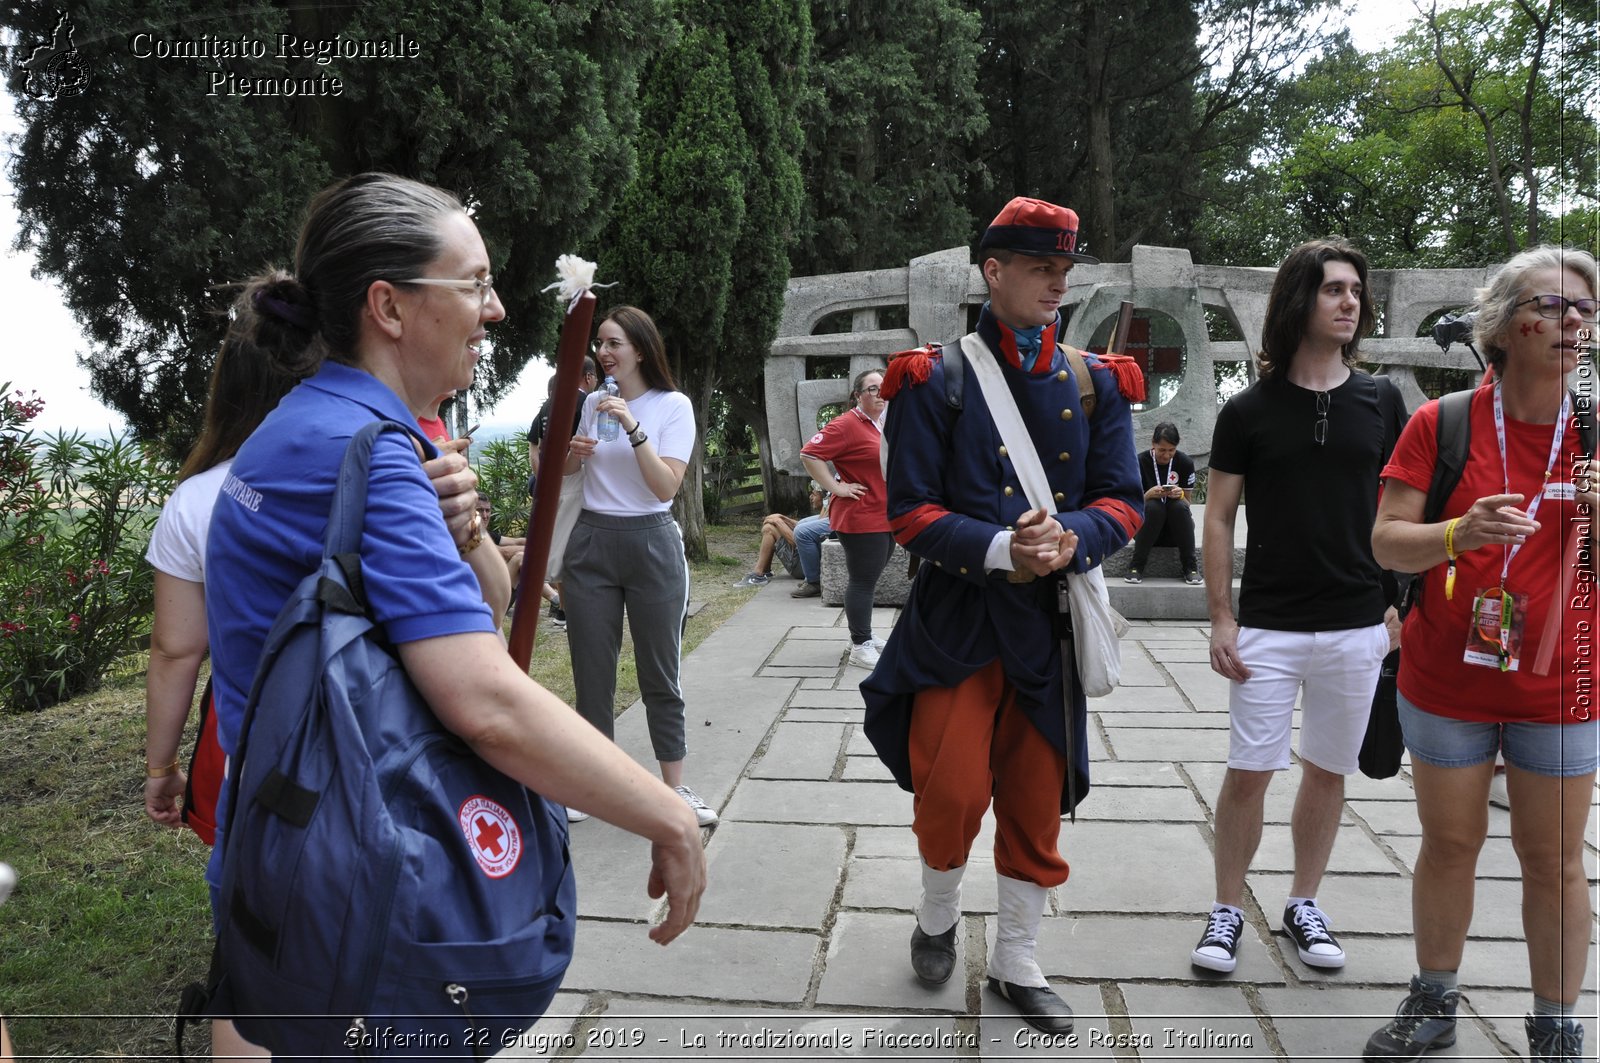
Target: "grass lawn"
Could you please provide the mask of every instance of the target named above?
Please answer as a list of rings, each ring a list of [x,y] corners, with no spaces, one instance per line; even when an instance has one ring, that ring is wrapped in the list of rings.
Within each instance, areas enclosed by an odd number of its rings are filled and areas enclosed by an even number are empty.
[[[0,1013],[7,1015],[19,1054],[75,1057],[171,1054],[173,1014],[183,985],[205,977],[210,956],[209,904],[202,872],[210,851],[190,832],[165,830],[151,823],[143,813],[144,656],[124,657],[102,690],[38,713],[0,716],[0,858],[16,867],[20,884],[0,912]],[[759,521],[753,520],[708,529],[709,563],[691,565],[692,601],[684,652],[691,650],[755,593],[732,584],[750,568],[758,542]],[[573,694],[566,637],[542,620],[531,669],[532,676],[570,703]],[[638,697],[629,643],[625,641],[616,702],[622,710]],[[209,1050],[204,1025],[186,1036],[186,1050],[199,1057]]]

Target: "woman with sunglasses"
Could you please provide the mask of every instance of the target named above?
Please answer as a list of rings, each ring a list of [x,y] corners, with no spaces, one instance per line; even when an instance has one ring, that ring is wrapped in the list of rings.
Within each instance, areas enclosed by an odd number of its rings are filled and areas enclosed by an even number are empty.
[[[578,431],[572,440],[566,473],[585,469],[582,509],[569,538],[563,564],[561,588],[579,713],[610,739],[614,734],[616,676],[625,612],[632,637],[638,683],[661,776],[704,826],[716,823],[718,814],[682,780],[686,755],[686,709],[680,685],[681,643],[689,596],[689,578],[681,531],[671,515],[672,501],[682,483],[697,437],[691,401],[675,388],[660,334],[648,313],[627,305],[610,310],[598,327],[596,353],[601,377],[614,380],[617,395],[598,388],[584,402]],[[610,440],[599,440],[601,418],[614,417],[618,430]]]
[[[800,459],[813,479],[833,496],[829,506],[829,522],[844,551],[848,577],[844,605],[851,642],[849,663],[870,669],[876,666],[884,642],[872,636],[872,612],[876,585],[895,546],[887,515],[887,491],[880,456],[880,442],[887,402],[881,395],[883,371],[874,369],[857,374],[852,386],[853,407],[834,419],[805,444]]]
[[[1591,694],[1575,681],[1594,637],[1594,549],[1575,540],[1591,523],[1597,502],[1591,459],[1582,449],[1567,385],[1581,364],[1592,375],[1597,263],[1585,252],[1545,245],[1516,255],[1478,294],[1475,339],[1488,354],[1494,379],[1472,394],[1467,465],[1436,522],[1424,523],[1424,507],[1438,454],[1438,403],[1427,403],[1413,416],[1384,472],[1385,484],[1373,536],[1374,555],[1387,569],[1424,573],[1420,599],[1405,621],[1398,683],[1400,720],[1410,757],[1422,837],[1412,888],[1417,973],[1394,1018],[1368,1040],[1366,1059],[1408,1059],[1455,1043],[1459,969],[1472,919],[1476,861],[1487,832],[1487,797],[1497,751],[1504,752],[1513,844],[1522,870],[1523,914],[1534,1005],[1524,1024],[1533,1060],[1582,1059],[1583,1027],[1572,1017],[1588,962],[1592,922],[1583,857],[1597,762],[1597,724]]]

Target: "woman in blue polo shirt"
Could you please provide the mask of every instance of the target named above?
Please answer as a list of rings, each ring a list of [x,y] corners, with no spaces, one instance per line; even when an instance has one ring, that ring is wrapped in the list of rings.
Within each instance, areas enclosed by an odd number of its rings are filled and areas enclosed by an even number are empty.
[[[320,564],[323,534],[345,445],[362,425],[380,417],[411,424],[441,392],[469,387],[488,325],[503,318],[481,236],[460,203],[444,191],[387,174],[363,174],[335,184],[313,199],[297,244],[294,274],[258,278],[245,289],[250,308],[233,324],[288,371],[306,376],[241,448],[218,499],[207,553],[207,604],[220,740],[225,751],[234,750],[250,684],[271,623],[300,580]],[[443,723],[493,766],[557,803],[581,809],[653,841],[651,883],[669,896],[670,912],[649,936],[665,944],[693,922],[706,877],[696,818],[678,797],[521,671],[507,654],[479,580],[506,573],[475,512],[474,476],[461,454],[444,455],[445,468],[432,484],[412,443],[385,433],[373,449],[360,561],[371,609],[412,681]]]

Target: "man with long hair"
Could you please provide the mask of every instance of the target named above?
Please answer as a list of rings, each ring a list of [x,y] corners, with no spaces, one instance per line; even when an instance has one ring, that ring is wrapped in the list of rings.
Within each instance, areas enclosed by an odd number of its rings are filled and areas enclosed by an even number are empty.
[[[1301,777],[1293,814],[1294,875],[1282,922],[1302,961],[1319,969],[1341,969],[1346,959],[1316,898],[1339,824],[1345,776],[1355,772],[1374,691],[1395,616],[1370,545],[1381,469],[1405,421],[1404,404],[1393,384],[1355,369],[1360,338],[1370,332],[1374,321],[1365,256],[1343,240],[1316,240],[1297,247],[1282,263],[1271,291],[1258,359],[1259,380],[1220,410],[1213,439],[1202,550],[1211,622],[1210,664],[1230,682],[1230,749],[1215,816],[1216,901],[1190,959],[1198,968],[1231,973],[1244,929],[1243,894],[1246,874],[1261,837],[1265,794],[1275,772],[1289,768],[1294,702],[1302,700],[1300,744]],[[1238,618],[1232,607],[1234,523],[1246,486],[1252,501]]]

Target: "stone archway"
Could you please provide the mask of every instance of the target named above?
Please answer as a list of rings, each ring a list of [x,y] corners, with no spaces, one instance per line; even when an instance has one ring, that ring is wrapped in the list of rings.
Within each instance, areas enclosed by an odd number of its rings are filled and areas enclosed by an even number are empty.
[[[803,477],[798,451],[814,429],[819,407],[848,400],[848,381],[808,378],[807,361],[816,358],[849,358],[851,373],[883,365],[891,353],[932,341],[951,341],[965,332],[970,310],[985,300],[984,280],[964,246],[920,257],[901,268],[790,279],[779,329],[766,365],[764,385],[774,470]],[[1175,389],[1166,402],[1135,412],[1135,438],[1146,437],[1159,420],[1178,423],[1187,451],[1204,465],[1218,408],[1215,365],[1220,362],[1250,363],[1255,355],[1275,268],[1195,265],[1186,249],[1137,246],[1130,262],[1075,267],[1066,304],[1069,318],[1065,342],[1088,348],[1100,323],[1127,299],[1176,323],[1183,341],[1183,369]],[[1383,322],[1383,332],[1361,344],[1366,367],[1393,377],[1412,409],[1425,399],[1412,374],[1416,367],[1472,369],[1471,355],[1461,346],[1446,352],[1415,332],[1430,314],[1471,303],[1475,289],[1486,282],[1488,269],[1456,270],[1372,270],[1368,279]],[[1212,341],[1205,321],[1208,309],[1228,322],[1243,340]],[[851,332],[815,335],[818,323],[840,312],[851,314]],[[879,312],[892,309],[904,315],[908,328],[879,328]]]

